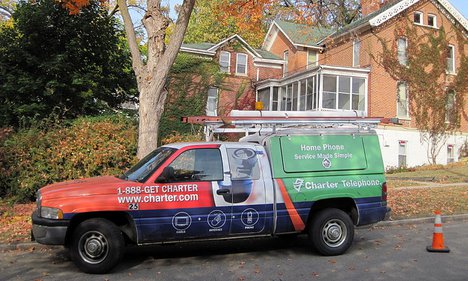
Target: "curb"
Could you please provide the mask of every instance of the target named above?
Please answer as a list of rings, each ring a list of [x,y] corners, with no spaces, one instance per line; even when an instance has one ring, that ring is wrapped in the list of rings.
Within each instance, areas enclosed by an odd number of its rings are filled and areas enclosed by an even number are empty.
[[[424,217],[422,218],[406,219],[402,220],[386,221],[382,221],[374,225],[375,226],[386,226],[405,225],[414,224],[429,223],[434,222],[434,217]],[[442,216],[443,223],[444,222],[464,221],[468,221],[468,214],[460,214],[456,215],[452,215]]]
[[[36,242],[24,242],[22,243],[0,244],[0,251],[28,250],[56,249],[63,248],[63,245],[46,245],[40,244]],[[434,223],[434,217],[423,217],[425,218],[406,219],[402,220],[388,221],[382,221],[378,223],[371,226],[370,227],[392,226],[401,225],[419,224],[426,223]],[[455,215],[442,216],[443,222],[468,221],[468,214],[461,214]],[[365,228],[370,228],[367,225],[362,227],[358,227],[358,229]]]

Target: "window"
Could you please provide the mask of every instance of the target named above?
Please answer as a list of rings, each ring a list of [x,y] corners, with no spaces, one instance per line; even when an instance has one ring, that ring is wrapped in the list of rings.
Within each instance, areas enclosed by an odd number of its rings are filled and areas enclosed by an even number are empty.
[[[414,18],[413,20],[415,24],[423,24],[423,13],[421,12],[414,12]]]
[[[313,50],[308,50],[307,64],[307,68],[311,68],[316,66],[318,65],[317,52]]]
[[[217,116],[218,96],[218,89],[214,87],[210,87],[208,91],[207,103],[206,108],[206,115],[209,116]]]
[[[322,103],[322,107],[328,109],[335,109],[336,107],[336,103],[337,81],[337,76],[332,76],[324,75],[323,78],[323,90]]]
[[[409,117],[408,106],[409,105],[408,100],[408,93],[407,86],[406,82],[399,82],[397,85],[397,115],[398,117],[407,118]]]
[[[453,45],[449,45],[448,48],[447,65],[447,69],[446,69],[448,73],[454,74],[455,72],[455,48]]]
[[[236,64],[236,74],[246,75],[247,73],[247,55],[242,53],[238,53],[237,55]]]
[[[316,109],[316,88],[315,86],[316,76],[307,79],[307,94],[306,101],[307,105],[306,106],[306,110],[309,110]]]
[[[344,76],[339,76],[323,75],[322,108],[328,109],[357,110],[365,111],[365,79],[356,77]]]
[[[447,163],[451,163],[455,162],[454,148],[453,145],[449,144],[448,146],[447,144]]]
[[[353,66],[359,66],[360,64],[360,51],[361,41],[360,43],[359,39],[355,39],[353,43]]]
[[[446,99],[446,103],[445,108],[446,109],[445,116],[445,121],[449,123],[452,122],[456,121],[456,113],[455,108],[456,94],[454,90],[449,90],[447,93]]]
[[[220,56],[219,62],[220,66],[220,70],[223,72],[229,73],[230,71],[230,54],[229,52],[221,51]]]
[[[258,91],[258,101],[262,102],[263,104],[263,110],[268,111],[270,110],[270,88],[266,88]]]
[[[407,141],[403,141],[401,140],[399,141],[398,160],[398,167],[406,167],[407,165]]]
[[[428,16],[428,20],[427,25],[433,27],[437,27],[437,17],[435,15],[429,14]]]
[[[220,151],[217,149],[193,149],[184,152],[175,159],[169,166],[164,169],[163,175],[165,179],[165,182],[212,181],[223,180],[223,171]]]
[[[284,58],[284,62],[283,75],[284,77],[288,72],[288,51],[284,51],[283,58]]]
[[[405,38],[399,38],[397,44],[397,50],[398,60],[401,65],[407,65],[407,39]]]
[[[275,111],[279,110],[279,89],[278,87],[274,87],[273,90],[272,108],[273,111]]]

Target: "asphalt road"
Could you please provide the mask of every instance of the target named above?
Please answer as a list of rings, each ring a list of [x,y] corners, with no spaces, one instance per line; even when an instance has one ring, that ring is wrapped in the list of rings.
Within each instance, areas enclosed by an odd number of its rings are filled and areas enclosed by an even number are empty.
[[[257,239],[204,243],[196,243],[129,249],[122,263],[110,273],[103,275],[90,275],[79,272],[70,261],[66,250],[60,247],[37,249],[6,251],[0,253],[0,280],[187,280],[317,280],[438,280],[448,281],[455,280],[468,280],[468,220],[444,223],[445,244],[450,248],[451,253],[428,253],[425,246],[432,244],[433,223],[386,226],[357,230],[353,246],[345,255],[333,257],[321,256],[311,249],[305,236],[294,239]]]

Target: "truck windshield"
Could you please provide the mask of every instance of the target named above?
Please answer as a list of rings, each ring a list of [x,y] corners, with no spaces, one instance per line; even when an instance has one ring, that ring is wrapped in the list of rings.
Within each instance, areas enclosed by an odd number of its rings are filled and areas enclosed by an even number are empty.
[[[141,160],[134,166],[118,178],[121,179],[140,182],[145,182],[154,171],[168,158],[173,154],[176,149],[167,147],[159,147]]]

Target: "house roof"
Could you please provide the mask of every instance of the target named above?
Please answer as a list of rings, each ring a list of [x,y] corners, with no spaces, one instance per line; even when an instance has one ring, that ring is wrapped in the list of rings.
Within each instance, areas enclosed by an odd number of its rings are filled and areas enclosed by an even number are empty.
[[[191,53],[202,54],[212,56],[214,56],[217,50],[228,42],[234,39],[240,42],[248,51],[252,53],[252,55],[261,59],[270,60],[274,60],[283,61],[281,58],[273,54],[268,51],[260,49],[256,49],[250,46],[243,38],[236,34],[224,39],[217,43],[198,43],[182,44],[181,51]]]
[[[293,45],[312,46],[318,46],[318,43],[324,38],[334,32],[332,29],[317,27],[313,27],[309,25],[292,23],[280,20],[275,20],[274,24],[283,32]]]
[[[378,26],[391,19],[415,4],[423,0],[401,0],[399,1],[391,2],[385,5],[378,10],[350,24],[345,26],[334,33],[330,36],[335,38],[345,34],[357,28],[367,25],[374,27]],[[468,22],[464,16],[452,5],[446,0],[432,0],[436,5],[440,9],[441,8],[445,9],[452,18],[456,21],[468,32]]]

